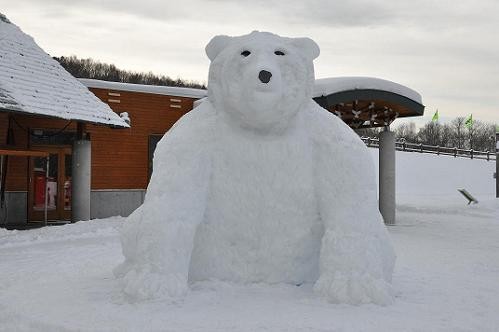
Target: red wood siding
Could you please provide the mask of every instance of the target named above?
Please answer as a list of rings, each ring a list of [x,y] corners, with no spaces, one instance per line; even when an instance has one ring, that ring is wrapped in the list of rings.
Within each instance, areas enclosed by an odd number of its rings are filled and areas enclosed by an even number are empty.
[[[93,93],[104,102],[108,103],[115,113],[128,112],[131,122],[131,129],[114,129],[102,126],[92,125],[87,125],[86,130],[90,133],[92,144],[92,189],[145,189],[148,181],[148,145],[149,135],[158,134],[163,134],[183,115],[192,109],[194,98],[161,95],[90,88]],[[27,180],[27,158],[16,157],[9,160],[7,190],[26,190]],[[63,128],[68,121],[39,118],[23,115],[15,115],[15,119],[25,128],[58,129]],[[28,134],[14,124],[15,131],[16,147],[24,149],[28,147]],[[6,141],[8,117],[6,113],[0,113],[0,141],[3,145]],[[77,130],[73,122],[66,130]],[[119,103],[109,101],[109,99],[119,100]],[[181,108],[170,107],[179,104]],[[171,101],[172,98],[180,101]],[[120,94],[118,96],[108,94]]]

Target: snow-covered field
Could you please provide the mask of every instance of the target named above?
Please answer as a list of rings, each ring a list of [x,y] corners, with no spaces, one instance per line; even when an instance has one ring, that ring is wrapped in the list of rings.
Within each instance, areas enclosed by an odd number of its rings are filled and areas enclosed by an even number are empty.
[[[122,260],[118,231],[124,219],[119,217],[27,231],[7,231],[0,229],[0,331],[7,331],[495,331],[499,331],[499,199],[494,198],[493,162],[399,152],[397,156],[398,225],[389,228],[398,256],[394,276],[395,304],[385,307],[372,305],[354,306],[329,304],[317,298],[311,291],[311,285],[238,285],[213,281],[193,284],[190,293],[183,301],[176,303],[154,301],[132,304],[123,299],[118,280],[113,277],[112,270]],[[478,198],[479,204],[467,206],[464,198],[457,192],[456,188],[465,188]],[[376,160],[377,149],[372,152]]]

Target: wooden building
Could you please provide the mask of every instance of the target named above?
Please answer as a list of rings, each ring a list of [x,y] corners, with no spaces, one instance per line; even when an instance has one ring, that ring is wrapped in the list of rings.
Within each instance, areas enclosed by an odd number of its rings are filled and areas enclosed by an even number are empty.
[[[92,143],[91,152],[91,179],[90,218],[102,218],[115,215],[128,215],[143,202],[145,192],[152,169],[152,159],[155,146],[167,130],[183,115],[192,109],[195,101],[206,96],[206,90],[169,87],[149,86],[81,79],[80,81],[101,100],[109,105],[117,114],[121,114],[132,126],[128,129],[120,129],[90,124],[86,125],[86,132]],[[15,146],[19,148],[49,152],[51,156],[49,184],[54,195],[49,194],[49,221],[71,220],[71,180],[72,146],[76,133],[76,124],[64,120],[34,117],[29,115],[16,114],[15,118],[11,115],[10,135],[15,137]],[[41,184],[44,180],[40,165],[45,160],[41,157],[12,158],[9,163],[7,172],[5,210],[4,215],[9,223],[35,222],[42,220],[41,207],[44,198]],[[0,113],[0,137],[8,137],[9,114]]]
[[[38,46],[31,37],[25,34],[0,13],[0,180],[0,225],[13,224],[24,224],[28,221],[67,220],[82,220],[90,218],[91,133],[86,128],[105,131],[111,128],[129,128],[128,124],[106,104],[102,102],[81,83],[67,72]]]

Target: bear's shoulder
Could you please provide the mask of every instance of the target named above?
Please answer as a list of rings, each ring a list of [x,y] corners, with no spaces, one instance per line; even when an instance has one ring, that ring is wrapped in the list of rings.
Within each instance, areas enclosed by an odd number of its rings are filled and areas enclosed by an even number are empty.
[[[348,125],[335,115],[321,107],[316,102],[312,100],[306,110],[305,115],[306,119],[305,121],[308,128],[309,135],[314,142],[326,144],[336,144],[347,145],[351,147],[364,147],[362,140],[360,138]]]
[[[172,128],[167,131],[156,148],[164,153],[170,153],[182,151],[189,151],[205,145],[212,141],[215,124],[215,111],[211,104],[208,100],[206,100],[189,112],[184,115],[174,124]]]
[[[215,111],[209,100],[206,100],[189,112],[183,115],[172,127],[165,135],[170,139],[173,140],[177,138],[183,140],[200,138],[205,141],[213,130],[215,119]]]

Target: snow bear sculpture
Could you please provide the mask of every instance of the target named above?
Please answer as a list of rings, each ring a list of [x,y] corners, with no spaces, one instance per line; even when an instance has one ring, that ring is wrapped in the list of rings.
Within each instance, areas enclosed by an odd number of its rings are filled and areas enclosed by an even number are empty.
[[[395,257],[387,232],[378,209],[373,164],[367,149],[355,133],[338,118],[317,105],[311,98],[314,81],[313,61],[319,54],[319,47],[309,38],[284,38],[267,32],[253,32],[239,37],[215,36],[207,46],[206,51],[210,61],[208,99],[180,119],[158,144],[154,156],[154,169],[143,205],[128,218],[122,233],[122,244],[125,261],[114,272],[124,280],[124,292],[133,300],[160,297],[177,297],[186,294],[189,282],[214,279],[246,283],[254,282],[303,284],[314,283],[314,291],[332,302],[357,304],[366,303],[389,304],[392,300],[390,283]]]

